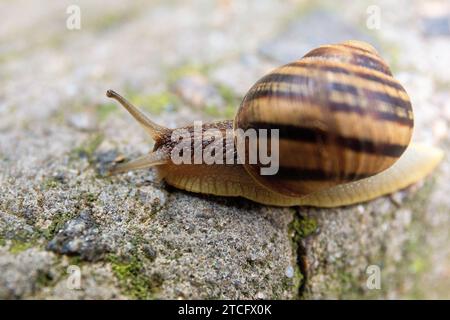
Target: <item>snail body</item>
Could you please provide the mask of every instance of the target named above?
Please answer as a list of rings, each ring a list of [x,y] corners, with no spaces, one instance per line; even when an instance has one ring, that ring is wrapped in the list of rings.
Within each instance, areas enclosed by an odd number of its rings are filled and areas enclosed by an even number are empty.
[[[245,96],[234,119],[203,124],[202,131],[213,129],[222,133],[224,150],[230,150],[229,140],[225,140],[227,132],[241,130],[276,129],[279,135],[279,167],[277,173],[272,175],[261,175],[261,169],[265,166],[260,162],[252,163],[248,161],[252,147],[245,148],[245,159],[244,163],[220,164],[175,164],[170,157],[174,144],[171,137],[174,130],[162,127],[154,123],[117,93],[110,90],[106,94],[119,101],[148,132],[156,142],[151,153],[136,160],[114,167],[113,173],[155,166],[159,175],[169,184],[188,191],[225,196],[241,196],[260,203],[279,206],[308,205],[322,207],[333,207],[366,201],[405,187],[423,178],[433,170],[443,157],[442,151],[434,147],[410,143],[414,124],[412,108],[408,95],[372,46],[358,41],[348,41],[339,44],[322,46],[307,53],[303,58],[274,70],[255,83]],[[194,139],[193,145],[203,143],[194,134],[194,126],[183,127]],[[231,146],[232,152],[236,158],[236,148]]]

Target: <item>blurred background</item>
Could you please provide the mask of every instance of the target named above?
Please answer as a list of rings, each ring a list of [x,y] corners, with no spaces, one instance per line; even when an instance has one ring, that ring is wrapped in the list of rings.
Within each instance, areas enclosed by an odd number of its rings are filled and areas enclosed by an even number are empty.
[[[238,1],[227,0],[113,1],[5,1],[0,1],[1,22],[0,27],[0,171],[2,211],[21,211],[25,205],[16,201],[18,189],[28,193],[43,183],[56,184],[77,174],[69,170],[81,171],[90,164],[90,152],[97,147],[104,151],[117,150],[112,154],[105,152],[106,161],[146,153],[151,143],[145,134],[119,106],[105,97],[106,89],[114,89],[148,112],[156,122],[172,127],[190,123],[194,120],[232,118],[240,100],[253,83],[271,69],[299,58],[316,46],[351,39],[368,41],[375,46],[391,67],[394,74],[410,94],[415,113],[415,138],[450,150],[450,5],[450,1],[314,1],[300,0],[278,1],[272,0]],[[429,274],[434,292],[431,297],[449,297],[447,289],[450,277],[448,227],[433,235],[434,246],[433,269]],[[447,213],[450,205],[448,200],[450,172],[447,159],[442,167],[442,179],[436,199]],[[34,216],[31,225],[44,228],[51,221],[52,213],[46,212],[43,218]],[[429,217],[431,224],[449,226],[448,213]],[[75,150],[87,158],[84,164],[77,163],[65,171]],[[66,172],[64,177],[52,176],[58,170]],[[24,201],[40,201],[32,198]]]
[[[124,94],[169,125],[203,116],[216,118],[231,117],[240,99],[254,82],[272,68],[297,59],[316,46],[348,39],[358,39],[370,42],[380,51],[411,96],[417,116],[418,128],[425,126],[427,130],[418,130],[424,139],[439,140],[445,136],[449,117],[450,50],[449,1],[397,1],[394,5],[389,1],[344,1],[337,3],[330,1],[235,1],[229,0],[207,1],[155,1],[54,1],[44,2],[1,1],[0,6],[3,13],[0,35],[1,90],[0,94],[1,130],[25,123],[57,118],[67,112],[70,124],[88,129],[99,124],[111,113],[115,113],[119,108],[111,106],[103,95],[110,87]]]

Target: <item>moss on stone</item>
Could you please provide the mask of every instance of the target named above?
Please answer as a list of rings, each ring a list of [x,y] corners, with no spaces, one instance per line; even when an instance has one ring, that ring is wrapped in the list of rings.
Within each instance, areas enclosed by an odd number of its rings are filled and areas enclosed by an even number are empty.
[[[106,12],[102,15],[96,15],[94,19],[88,20],[87,27],[92,29],[97,32],[104,32],[112,28],[114,28],[124,23],[128,20],[133,18],[141,9],[138,5],[134,5],[130,3],[127,7],[118,11],[114,11]]]
[[[58,182],[51,178],[48,179],[43,182],[43,185],[46,190],[47,189],[52,189],[57,187],[58,186]]]
[[[394,260],[384,252],[380,252],[380,256],[372,259],[381,269],[381,290],[370,290],[364,287],[365,281],[367,280],[365,272],[358,273],[358,277],[344,269],[339,269],[334,280],[328,282],[334,285],[329,288],[326,295],[344,299],[364,298],[369,299],[375,299],[386,298],[391,291],[407,290],[401,294],[406,298],[415,299],[420,299],[426,297],[421,286],[421,279],[430,269],[430,254],[427,249],[427,242],[425,238],[427,230],[427,221],[424,213],[429,202],[429,196],[433,188],[434,183],[434,179],[427,179],[422,187],[417,191],[410,194],[401,207],[411,209],[412,215],[412,221],[407,231],[409,236],[404,246],[401,260]],[[386,272],[384,266],[388,266],[396,272]],[[412,286],[405,290],[405,283],[411,282]],[[394,215],[397,209],[393,209],[392,215]]]
[[[233,119],[240,103],[240,97],[236,96],[232,89],[227,86],[226,86],[222,84],[216,86],[222,98],[225,102],[226,103],[225,107],[222,112],[222,116],[223,116],[227,119]]]
[[[9,248],[9,251],[14,254],[17,254],[26,250],[32,247],[33,245],[33,243],[32,242],[28,242],[17,240],[12,240],[12,242]]]
[[[93,203],[97,200],[98,196],[95,194],[91,192],[82,193],[82,194],[80,198],[85,199],[85,201],[89,204]]]
[[[91,135],[87,140],[77,147],[72,150],[70,154],[70,158],[73,159],[77,159],[81,157],[83,157],[87,158],[90,163],[93,161],[93,157],[94,153],[101,143],[103,142],[104,138],[103,134],[99,133],[94,133],[96,134]]]
[[[126,97],[130,100],[131,103],[140,108],[142,108],[153,114],[158,115],[168,108],[175,108],[180,104],[178,97],[172,93],[168,91],[163,91],[151,94],[147,94],[139,93],[133,90],[128,89],[126,93]]]
[[[412,299],[423,299],[426,295],[421,286],[421,280],[431,268],[430,259],[430,252],[427,247],[427,243],[426,239],[429,228],[427,228],[427,221],[424,213],[429,203],[429,198],[435,184],[435,177],[425,180],[423,187],[415,193],[413,197],[410,197],[405,205],[412,209],[414,222],[411,226],[410,233],[415,236],[409,237],[404,252],[404,258],[400,267],[401,272],[399,272],[400,280],[411,278],[415,279],[412,286],[405,296]],[[448,210],[446,207],[442,210]]]
[[[314,233],[317,229],[317,221],[314,219],[301,216],[297,211],[293,215],[293,221],[288,225],[289,232],[292,240],[293,256],[298,258],[297,259],[294,269],[294,276],[291,283],[295,288],[296,293],[297,291],[297,298],[301,298],[302,295],[301,290],[306,280],[305,276],[302,271],[303,266],[301,261],[302,255],[301,240],[310,235]]]
[[[291,278],[285,277],[282,282],[282,289],[287,291],[292,292],[298,293],[303,282],[304,280],[304,276],[302,273],[298,264],[297,263],[294,267],[294,276]],[[298,298],[298,294],[296,296],[294,293],[294,297]]]
[[[41,231],[41,232],[45,239],[50,240],[54,237],[59,230],[63,228],[64,224],[75,217],[75,213],[61,213],[63,214],[59,214],[54,217],[53,218],[51,223],[49,227]]]
[[[65,256],[68,261],[69,266],[70,265],[73,265],[80,266],[86,263],[80,256],[76,255],[77,256]]]
[[[294,241],[298,242],[299,241],[303,238],[304,238],[314,233],[317,229],[317,222],[315,219],[311,218],[307,218],[296,215],[291,223],[290,227],[291,229],[294,233]]]
[[[109,116],[111,114],[117,111],[118,109],[117,105],[111,102],[110,103],[106,103],[98,105],[95,110],[96,110],[96,113],[99,120],[102,121],[106,120]]]
[[[22,230],[16,230],[14,235],[10,234],[0,233],[0,246],[8,246],[9,252],[16,254],[26,250],[30,248],[39,246],[40,244],[39,242],[41,238],[41,234],[38,229],[38,231],[33,232]]]
[[[210,68],[210,66],[196,63],[187,63],[177,67],[173,68],[169,68],[166,72],[168,84],[171,85],[184,76],[196,74],[207,75],[208,72]]]
[[[55,279],[50,273],[46,272],[39,272],[37,277],[36,282],[37,287],[41,288],[53,286],[55,283],[56,282]]]
[[[213,117],[219,117],[221,116],[221,112],[219,108],[217,106],[213,105],[209,105],[204,108],[205,115],[206,114]]]
[[[64,178],[57,175],[53,175],[48,177],[47,177],[43,180],[42,185],[45,190],[53,189],[58,187],[60,184],[64,182]]]
[[[127,262],[115,255],[110,255],[108,259],[111,265],[113,271],[124,294],[136,299],[152,299],[157,292],[162,284],[163,280],[160,275],[156,274],[148,277],[145,272],[144,262],[138,255],[132,256]]]
[[[218,91],[222,98],[225,103],[225,107],[219,107],[215,105],[209,105],[204,108],[204,113],[217,119],[233,119],[234,117],[240,102],[239,98],[235,96],[234,92],[229,87],[222,85],[216,85]]]

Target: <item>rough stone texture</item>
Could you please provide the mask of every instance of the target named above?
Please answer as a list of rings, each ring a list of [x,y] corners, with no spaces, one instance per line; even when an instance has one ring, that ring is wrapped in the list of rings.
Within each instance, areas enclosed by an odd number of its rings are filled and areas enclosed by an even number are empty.
[[[54,271],[52,271],[52,266],[54,263],[54,257],[52,254],[35,249],[29,249],[19,253],[11,253],[5,248],[1,248],[1,254],[2,258],[0,262],[0,267],[2,271],[2,275],[0,279],[0,296],[3,298],[10,298],[10,299],[23,297],[32,294],[36,291],[36,287],[40,285],[46,278],[50,279],[54,277]]]
[[[404,191],[364,204],[339,209],[275,208],[258,205],[242,199],[228,199],[190,194],[173,189],[157,181],[151,169],[112,177],[105,176],[106,169],[113,163],[140,156],[151,148],[148,137],[120,107],[105,98],[105,91],[111,87],[124,94],[151,114],[155,121],[171,127],[188,124],[192,121],[230,118],[247,89],[266,72],[279,64],[299,57],[318,44],[352,38],[368,40],[379,49],[411,96],[416,114],[415,138],[450,149],[450,72],[450,38],[443,20],[448,19],[450,9],[446,1],[429,3],[414,1],[322,2],[260,0],[252,1],[197,1],[157,2],[81,1],[82,29],[69,31],[65,26],[67,1],[42,4],[19,1],[1,3],[2,18],[0,59],[0,298],[96,299],[161,298],[238,298],[254,299],[275,298],[450,298],[449,194],[450,164],[446,158],[433,177]],[[381,290],[369,290],[366,285],[368,265],[379,265],[382,274]],[[381,30],[369,30],[366,26],[368,5],[378,5],[381,11]],[[81,272],[81,288],[76,290],[68,288],[69,266],[78,266]]]

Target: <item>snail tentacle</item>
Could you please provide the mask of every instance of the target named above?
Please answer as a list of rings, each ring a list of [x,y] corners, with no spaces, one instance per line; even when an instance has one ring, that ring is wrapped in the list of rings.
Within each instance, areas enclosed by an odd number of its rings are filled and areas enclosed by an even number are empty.
[[[166,128],[155,123],[149,119],[146,115],[133,105],[127,100],[119,94],[112,90],[108,90],[106,94],[107,96],[116,100],[139,122],[152,138],[156,141],[161,139],[170,129]]]
[[[157,150],[136,159],[128,162],[124,164],[117,165],[110,170],[110,174],[112,175],[125,172],[132,170],[143,169],[159,165],[165,164],[168,160],[169,156],[161,150]]]

